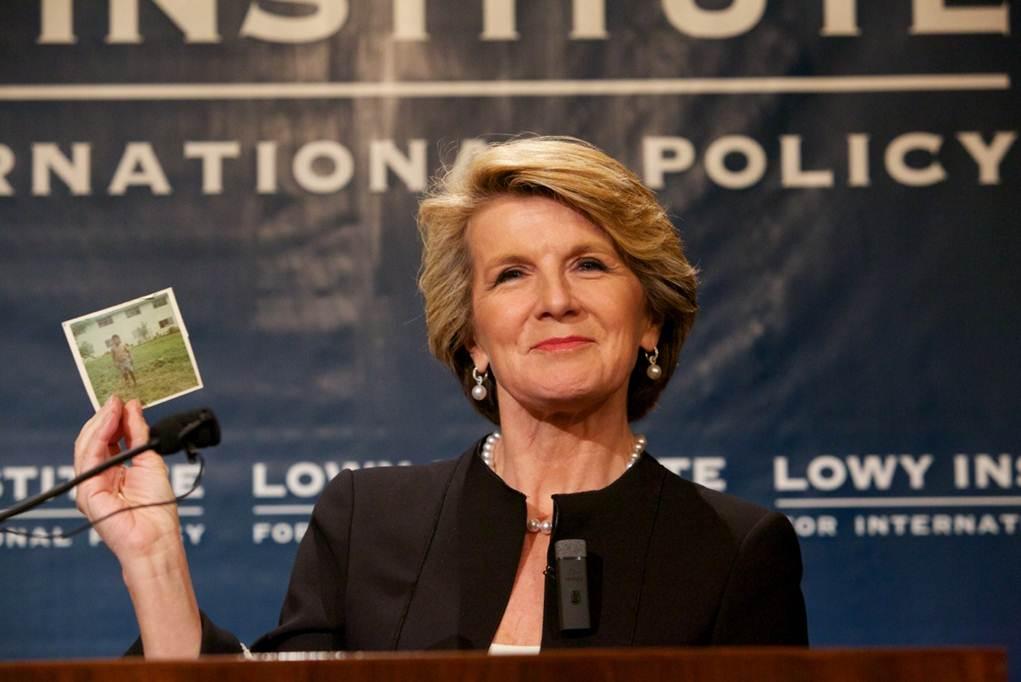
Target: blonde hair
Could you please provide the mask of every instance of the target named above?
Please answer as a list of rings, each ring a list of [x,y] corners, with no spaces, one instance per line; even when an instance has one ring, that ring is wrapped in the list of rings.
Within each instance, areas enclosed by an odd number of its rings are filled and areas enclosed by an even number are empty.
[[[475,384],[472,376],[473,362],[468,351],[473,339],[472,302],[472,263],[464,232],[471,217],[483,205],[498,197],[513,195],[550,197],[579,212],[607,233],[623,259],[641,282],[650,315],[661,327],[658,364],[664,369],[661,379],[655,382],[646,377],[644,355],[639,348],[628,386],[628,420],[641,418],[652,408],[675,369],[682,346],[696,316],[697,271],[686,258],[678,234],[651,191],[626,167],[586,141],[567,137],[526,137],[489,145],[441,176],[419,206],[418,224],[424,247],[418,285],[425,299],[425,316],[430,352],[456,374],[467,396]],[[478,411],[494,423],[500,423],[496,390],[490,390],[484,401],[471,401]]]

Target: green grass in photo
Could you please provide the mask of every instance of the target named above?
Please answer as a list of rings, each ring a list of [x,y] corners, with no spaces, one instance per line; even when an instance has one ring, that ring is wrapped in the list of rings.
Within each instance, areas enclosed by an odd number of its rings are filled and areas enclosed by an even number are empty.
[[[115,394],[125,401],[137,398],[144,405],[181,392],[198,385],[182,335],[175,332],[130,347],[137,384],[125,386],[120,373],[108,352],[99,357],[85,360],[85,367],[99,403],[103,404],[111,394]]]

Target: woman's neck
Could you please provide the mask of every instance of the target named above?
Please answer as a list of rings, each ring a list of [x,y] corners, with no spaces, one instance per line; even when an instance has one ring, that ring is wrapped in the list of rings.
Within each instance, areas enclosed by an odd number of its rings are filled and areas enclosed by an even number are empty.
[[[501,438],[494,451],[493,468],[509,486],[526,495],[530,516],[547,517],[552,514],[552,494],[599,490],[610,484],[625,472],[632,453],[634,438],[626,419],[626,401],[612,400],[582,414],[555,414],[535,415],[501,394],[500,398]]]

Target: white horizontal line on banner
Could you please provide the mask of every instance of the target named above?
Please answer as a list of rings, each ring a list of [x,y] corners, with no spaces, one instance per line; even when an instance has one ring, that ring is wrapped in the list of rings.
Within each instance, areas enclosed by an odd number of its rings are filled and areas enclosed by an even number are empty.
[[[313,510],[313,505],[293,505],[282,504],[278,505],[255,505],[253,508],[253,513],[258,516],[277,515],[298,515],[307,516],[311,514]]]
[[[20,519],[69,519],[84,520],[85,517],[76,509],[38,509],[22,513],[7,522],[10,523]],[[179,515],[183,517],[192,517],[201,516],[204,511],[202,507],[194,506],[183,506],[178,508]]]
[[[75,509],[43,509],[28,511],[20,514],[8,521],[8,523],[21,519],[84,519],[83,515]]]
[[[0,101],[234,100],[260,99],[271,100],[393,98],[447,98],[675,95],[833,93],[1005,90],[1011,87],[1009,73],[974,73],[970,74],[913,74],[833,76],[648,79],[522,80],[388,82],[186,83],[128,83],[0,85]]]
[[[775,506],[780,509],[866,508],[921,507],[1000,507],[1021,506],[1021,496],[972,496],[970,497],[888,497],[810,498],[780,498],[775,500]]]

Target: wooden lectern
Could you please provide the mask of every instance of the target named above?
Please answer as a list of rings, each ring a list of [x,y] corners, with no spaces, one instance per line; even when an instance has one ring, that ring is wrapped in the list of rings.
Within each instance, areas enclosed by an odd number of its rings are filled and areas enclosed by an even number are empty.
[[[646,682],[667,681],[732,682],[1007,682],[1006,654],[1002,650],[969,648],[907,649],[832,649],[754,648],[670,649],[557,650],[535,656],[489,656],[483,653],[385,653],[279,654],[252,660],[221,656],[181,662],[147,662],[137,659],[53,662],[17,662],[0,664],[0,680],[23,682],[308,682],[330,681],[447,682],[478,681],[495,682],[597,682],[602,680]]]

